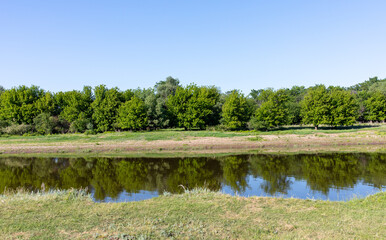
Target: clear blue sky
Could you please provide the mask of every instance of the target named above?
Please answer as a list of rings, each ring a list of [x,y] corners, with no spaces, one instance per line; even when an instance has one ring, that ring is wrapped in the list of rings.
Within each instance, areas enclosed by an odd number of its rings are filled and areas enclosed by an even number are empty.
[[[101,84],[122,89],[152,87],[157,82],[170,75],[179,79],[183,85],[193,82],[199,85],[217,85],[223,92],[233,89],[240,89],[247,94],[253,89],[272,87],[276,89],[296,85],[311,86],[317,84],[349,86],[363,81],[373,76],[386,77],[386,0],[340,0],[222,1],[194,0],[157,1],[143,0],[138,1],[56,0],[43,1],[39,0],[1,0],[0,5],[0,84],[7,88],[20,85],[36,85],[53,92],[80,89],[85,85],[95,86]]]

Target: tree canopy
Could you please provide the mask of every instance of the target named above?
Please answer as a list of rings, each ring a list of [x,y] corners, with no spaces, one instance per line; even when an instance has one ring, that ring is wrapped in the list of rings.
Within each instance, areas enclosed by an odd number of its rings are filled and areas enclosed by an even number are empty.
[[[48,134],[72,132],[83,133],[92,133],[112,131],[172,128],[180,127],[187,129],[204,129],[209,126],[218,126],[231,130],[246,129],[244,128],[269,130],[286,125],[310,124],[317,128],[321,126],[340,126],[351,125],[357,122],[384,122],[386,118],[386,80],[375,77],[363,82],[347,88],[343,87],[318,85],[307,88],[303,86],[275,90],[271,88],[252,90],[250,94],[245,96],[238,90],[234,89],[223,93],[216,86],[198,86],[194,84],[182,86],[178,78],[168,77],[164,80],[157,82],[154,87],[141,89],[129,89],[122,91],[117,88],[107,88],[104,84],[95,87],[85,86],[81,91],[77,90],[53,93],[36,86],[22,86],[6,89],[0,86],[0,134]]]

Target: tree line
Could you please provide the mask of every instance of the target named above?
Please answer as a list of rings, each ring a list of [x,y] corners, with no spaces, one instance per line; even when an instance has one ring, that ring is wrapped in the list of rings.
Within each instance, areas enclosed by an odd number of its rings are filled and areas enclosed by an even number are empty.
[[[371,78],[364,82],[347,88],[341,87],[318,85],[307,88],[303,86],[275,90],[271,88],[265,89],[253,90],[246,96],[238,90],[234,90],[223,93],[215,86],[198,86],[194,84],[182,86],[177,78],[168,77],[163,81],[157,82],[153,88],[143,89],[130,89],[122,91],[117,88],[108,88],[104,85],[93,87],[85,86],[82,91],[72,91],[51,93],[36,86],[21,86],[8,89],[0,88],[0,133],[5,134],[43,134],[66,133],[94,133],[110,131],[145,130],[174,128],[195,129],[205,129],[209,127],[231,130],[253,129],[260,130],[270,130],[286,125],[312,124],[316,129],[320,126],[344,126],[351,125],[357,122],[384,122],[386,118],[386,79]]]

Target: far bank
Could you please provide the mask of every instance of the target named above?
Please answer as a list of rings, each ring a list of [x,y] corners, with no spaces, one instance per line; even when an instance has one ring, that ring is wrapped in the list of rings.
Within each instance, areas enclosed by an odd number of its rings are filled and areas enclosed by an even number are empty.
[[[93,135],[79,134],[63,134],[43,136],[0,136],[0,153],[4,155],[53,155],[57,156],[78,155],[154,155],[197,155],[259,152],[260,153],[288,153],[311,152],[374,152],[385,151],[386,145],[386,124],[374,127],[358,127],[339,129],[328,129],[314,130],[310,128],[291,128],[268,132],[245,131],[237,132],[215,131],[196,131],[164,130],[148,132],[113,132]]]

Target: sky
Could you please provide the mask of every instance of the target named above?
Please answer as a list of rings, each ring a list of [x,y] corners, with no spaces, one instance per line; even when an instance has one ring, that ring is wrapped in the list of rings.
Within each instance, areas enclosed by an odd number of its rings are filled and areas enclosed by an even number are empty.
[[[94,86],[103,84],[123,90],[135,88],[148,88],[170,76],[179,79],[182,85],[193,83],[200,85],[215,85],[224,92],[238,88],[247,95],[251,89],[274,88],[287,88],[297,85],[312,86],[316,84],[351,86],[374,76],[386,79],[386,20],[384,16],[386,0],[297,0],[255,1],[161,0],[156,1],[144,0],[137,1],[63,0],[50,1],[34,0],[0,0],[0,85],[7,88],[23,85],[36,85],[53,92],[83,89],[84,85]]]

